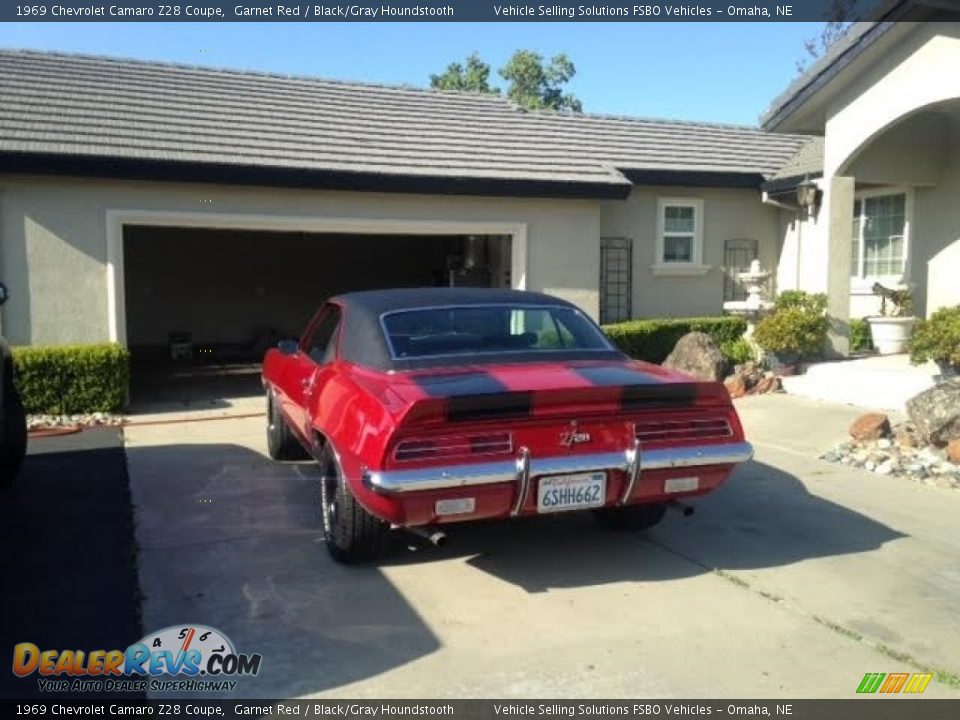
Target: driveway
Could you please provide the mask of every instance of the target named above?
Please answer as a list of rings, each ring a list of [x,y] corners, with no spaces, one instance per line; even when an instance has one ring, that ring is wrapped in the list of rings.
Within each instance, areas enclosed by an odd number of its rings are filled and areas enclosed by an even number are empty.
[[[19,477],[11,486],[0,489],[0,598],[0,698],[51,698],[51,693],[39,691],[37,674],[21,680],[11,672],[13,646],[28,641],[43,649],[123,649],[142,638],[128,479],[121,432],[113,427],[60,437],[30,438],[29,453]],[[55,694],[57,699],[90,697],[83,692]],[[111,698],[137,699],[143,694],[116,692]]]
[[[323,546],[314,509],[314,471],[310,464],[276,464],[266,459],[262,417],[180,422],[203,414],[177,416],[175,423],[128,427],[126,441],[136,519],[145,631],[185,622],[207,623],[227,633],[241,652],[263,653],[261,674],[241,682],[232,697],[691,697],[852,697],[864,673],[933,669],[939,673],[925,695],[956,697],[960,667],[960,529],[960,494],[817,461],[815,454],[839,439],[858,410],[780,395],[744,399],[738,407],[758,454],[723,489],[699,501],[692,519],[674,513],[646,535],[604,532],[583,514],[468,526],[453,532],[448,548],[408,550],[375,567],[345,568],[332,563]],[[259,402],[232,408],[239,413],[260,410]]]

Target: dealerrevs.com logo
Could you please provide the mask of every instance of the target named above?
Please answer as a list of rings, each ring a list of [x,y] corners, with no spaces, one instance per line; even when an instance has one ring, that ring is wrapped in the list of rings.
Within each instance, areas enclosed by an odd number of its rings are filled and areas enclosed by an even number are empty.
[[[43,650],[28,641],[14,646],[13,673],[24,678],[37,674],[39,690],[53,692],[72,691],[108,692],[153,691],[229,691],[235,688],[238,677],[258,675],[262,658],[261,654],[241,654],[236,651],[232,642],[216,629],[200,625],[170,626],[147,636],[124,650]]]

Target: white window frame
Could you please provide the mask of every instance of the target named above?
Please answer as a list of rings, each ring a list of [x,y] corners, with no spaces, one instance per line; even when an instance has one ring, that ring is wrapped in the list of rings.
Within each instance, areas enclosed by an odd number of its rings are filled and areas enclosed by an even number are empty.
[[[911,268],[911,242],[914,201],[914,193],[912,188],[904,186],[889,186],[855,191],[855,201],[861,201],[861,219],[863,210],[863,200],[873,197],[895,195],[904,195],[904,222],[903,265],[902,272],[894,275],[880,275],[860,276],[859,272],[864,262],[865,245],[863,240],[864,224],[860,222],[858,266],[851,268],[851,290],[854,294],[865,295],[873,295],[872,286],[877,282],[889,287],[904,288],[909,285]]]
[[[668,275],[685,276],[706,274],[711,268],[703,263],[703,254],[704,202],[702,198],[690,197],[659,197],[657,204],[656,256],[655,263],[651,267],[652,272],[657,275]],[[691,261],[664,261],[666,231],[665,226],[665,210],[670,207],[689,207],[694,209],[693,245]]]

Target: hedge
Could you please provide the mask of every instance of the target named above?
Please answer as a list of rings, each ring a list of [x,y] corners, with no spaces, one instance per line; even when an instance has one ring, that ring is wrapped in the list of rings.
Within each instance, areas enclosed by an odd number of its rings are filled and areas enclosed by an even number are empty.
[[[13,347],[12,351],[15,371],[15,383],[28,413],[59,414],[113,413],[122,411],[126,404],[129,380],[129,352],[119,344],[103,344]]]
[[[690,332],[697,331],[703,332],[710,336],[725,355],[730,356],[734,345],[743,335],[746,330],[746,322],[742,317],[720,317],[635,320],[603,326],[604,331],[614,344],[631,357],[655,363],[662,363],[682,336]]]

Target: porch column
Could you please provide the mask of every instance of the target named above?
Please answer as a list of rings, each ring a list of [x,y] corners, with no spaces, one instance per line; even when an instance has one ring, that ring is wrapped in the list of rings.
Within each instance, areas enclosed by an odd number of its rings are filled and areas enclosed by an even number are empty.
[[[829,324],[826,353],[830,357],[844,357],[849,355],[849,321],[851,265],[855,179],[847,176],[834,176],[828,181],[824,201],[828,213],[827,272],[827,308]]]

